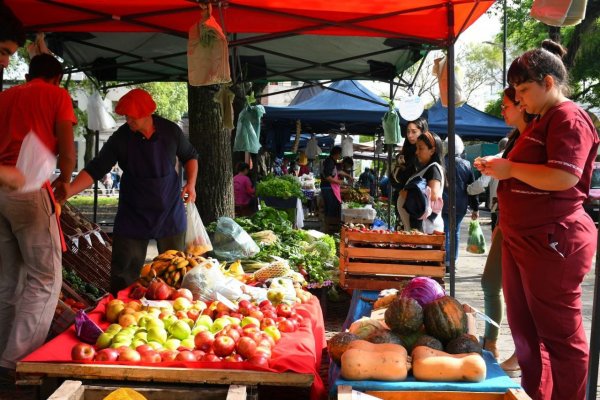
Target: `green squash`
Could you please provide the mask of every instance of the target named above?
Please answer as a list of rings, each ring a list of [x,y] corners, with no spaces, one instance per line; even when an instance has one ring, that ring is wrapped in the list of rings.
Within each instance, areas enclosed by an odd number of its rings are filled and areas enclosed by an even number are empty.
[[[449,296],[444,296],[426,305],[424,311],[424,323],[426,331],[428,334],[438,339],[444,344],[455,338],[459,337],[467,331],[467,318],[461,304],[455,299]]]
[[[401,335],[405,335],[417,332],[419,331],[423,324],[423,310],[420,304],[415,299],[403,297],[399,297],[394,299],[385,312],[385,322],[392,331]]]

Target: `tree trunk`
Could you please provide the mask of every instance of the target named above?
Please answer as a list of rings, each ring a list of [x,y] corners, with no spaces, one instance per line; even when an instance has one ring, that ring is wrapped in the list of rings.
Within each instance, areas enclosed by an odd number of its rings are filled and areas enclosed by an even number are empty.
[[[193,87],[188,85],[189,119],[189,139],[199,153],[199,168],[196,188],[197,196],[196,205],[205,224],[212,222],[223,216],[234,217],[233,179],[230,135],[224,132],[221,113],[217,103],[212,100],[215,93],[214,86]]]

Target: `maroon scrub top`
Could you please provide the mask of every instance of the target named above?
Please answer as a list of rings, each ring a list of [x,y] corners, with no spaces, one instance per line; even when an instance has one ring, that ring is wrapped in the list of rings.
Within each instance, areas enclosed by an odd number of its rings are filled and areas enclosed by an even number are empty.
[[[520,136],[507,159],[517,163],[540,164],[566,171],[577,176],[579,180],[577,184],[569,189],[561,191],[544,191],[533,187],[515,178],[501,180],[498,189],[498,197],[502,214],[500,221],[502,230],[514,234],[527,235],[545,232],[552,233],[556,224],[566,223],[578,218],[583,211],[582,205],[589,192],[591,176],[599,142],[598,135],[591,120],[585,111],[571,101],[566,101],[551,108],[539,119],[534,120]]]

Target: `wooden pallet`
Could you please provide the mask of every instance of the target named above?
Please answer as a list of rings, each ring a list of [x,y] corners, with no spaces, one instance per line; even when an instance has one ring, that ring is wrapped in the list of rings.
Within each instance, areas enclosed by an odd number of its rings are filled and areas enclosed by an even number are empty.
[[[441,235],[415,235],[399,233],[355,232],[343,227],[341,234],[340,249],[340,285],[346,289],[382,290],[392,288],[401,288],[407,279],[417,276],[426,276],[441,279],[445,276],[445,254],[444,245],[445,237]]]
[[[392,400],[532,400],[522,389],[508,389],[505,393],[485,392],[462,392],[440,391],[433,392],[429,391],[400,391],[396,392],[388,391],[366,391],[365,393],[373,399]],[[338,400],[348,400],[361,399],[365,397],[361,392],[352,391],[351,386],[340,386],[338,389]]]

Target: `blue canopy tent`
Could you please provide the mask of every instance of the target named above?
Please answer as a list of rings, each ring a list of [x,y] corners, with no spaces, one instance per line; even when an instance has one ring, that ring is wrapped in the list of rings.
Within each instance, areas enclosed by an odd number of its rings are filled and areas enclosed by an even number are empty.
[[[336,81],[320,93],[298,104],[285,107],[265,106],[266,113],[263,118],[266,122],[271,121],[290,121],[290,129],[295,129],[295,120],[301,120],[304,131],[315,132],[324,132],[335,131],[356,134],[374,134],[381,130],[381,120],[388,108],[386,101],[370,91],[357,81],[351,80]]]
[[[455,131],[459,136],[471,139],[478,139],[486,141],[497,141],[503,138],[510,132],[512,128],[506,125],[503,120],[490,115],[476,109],[465,103],[463,106],[456,108],[456,120]],[[429,129],[441,136],[447,136],[448,128],[448,109],[442,106],[439,101],[429,108],[427,117],[429,125]]]

